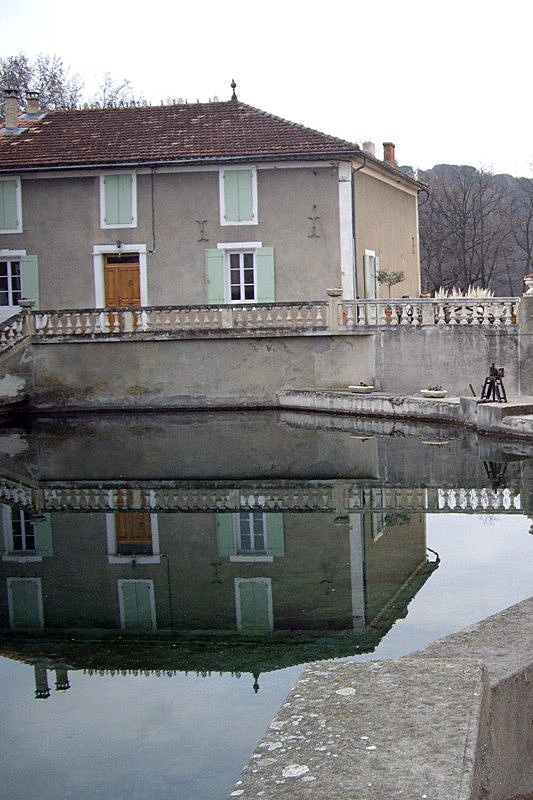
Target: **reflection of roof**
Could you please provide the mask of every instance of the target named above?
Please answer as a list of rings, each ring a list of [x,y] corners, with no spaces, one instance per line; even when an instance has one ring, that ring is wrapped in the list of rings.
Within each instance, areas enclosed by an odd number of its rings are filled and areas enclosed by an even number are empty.
[[[181,632],[163,632],[146,636],[126,635],[122,632],[82,631],[48,631],[42,634],[3,632],[0,643],[0,655],[13,659],[31,663],[36,659],[69,664],[72,669],[86,669],[110,671],[135,670],[147,671],[248,672],[257,674],[313,661],[345,657],[373,651],[395,622],[407,615],[407,606],[439,564],[427,562],[417,571],[380,615],[364,633],[357,633],[352,630],[338,632],[330,630],[310,631],[278,631],[268,636],[246,637],[231,631]]]

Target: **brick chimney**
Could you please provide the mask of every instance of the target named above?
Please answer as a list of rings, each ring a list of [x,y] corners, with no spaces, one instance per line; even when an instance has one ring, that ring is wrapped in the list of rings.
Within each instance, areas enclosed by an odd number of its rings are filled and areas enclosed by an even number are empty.
[[[38,91],[27,91],[25,95],[26,101],[26,107],[25,114],[38,114],[41,112],[40,103],[40,96]]]
[[[397,167],[398,163],[395,157],[395,147],[394,143],[390,142],[383,142],[384,155],[383,160],[390,166]]]
[[[15,89],[6,88],[3,93],[4,101],[4,124],[6,129],[13,130],[17,129],[18,125],[19,104],[18,91]]]

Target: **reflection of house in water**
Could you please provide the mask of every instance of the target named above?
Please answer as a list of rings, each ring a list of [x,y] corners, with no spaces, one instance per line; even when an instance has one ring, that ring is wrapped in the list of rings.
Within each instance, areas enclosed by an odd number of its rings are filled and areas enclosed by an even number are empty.
[[[408,603],[436,567],[426,559],[425,524],[423,514],[351,514],[343,517],[330,513],[282,513],[246,512],[145,514],[140,512],[86,513],[53,512],[34,521],[28,513],[24,519],[24,540],[15,530],[12,508],[4,505],[0,605],[4,652],[34,663],[38,677],[37,696],[47,696],[46,670],[70,664],[72,668],[229,670],[255,673],[314,659],[341,656],[373,649],[398,617],[405,616]],[[65,675],[58,685],[65,689],[69,682]]]

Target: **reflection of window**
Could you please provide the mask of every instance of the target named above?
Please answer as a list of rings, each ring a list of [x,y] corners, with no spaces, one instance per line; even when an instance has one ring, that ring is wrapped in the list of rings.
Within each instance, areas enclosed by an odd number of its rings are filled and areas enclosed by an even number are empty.
[[[278,512],[266,513],[259,511],[252,512],[222,513],[216,513],[217,554],[223,557],[229,557],[231,561],[271,561],[275,558],[285,556],[283,514]]]
[[[3,536],[0,535],[0,549],[3,561],[33,562],[41,561],[43,556],[49,556],[53,555],[51,520],[50,514],[44,514],[36,517],[21,507],[13,507],[4,504],[0,506],[0,526],[3,531]]]
[[[10,625],[13,630],[41,630],[44,626],[41,578],[7,578]]]
[[[158,527],[157,515],[143,512],[124,512],[106,513],[107,545],[108,562],[112,564],[131,563],[132,559],[138,564],[147,564],[160,563]]]
[[[23,509],[15,508],[11,508],[12,536],[13,552],[35,551],[35,531],[33,522],[28,512]]]
[[[266,544],[265,515],[261,512],[242,512],[238,515],[237,524],[237,548],[239,552],[246,554],[265,553],[267,549]]]
[[[118,512],[115,517],[116,531],[116,555],[146,554],[153,555],[151,525],[150,514],[144,513],[130,513]]]
[[[148,631],[156,629],[156,617],[153,580],[127,580],[118,580],[119,607],[121,628],[125,630]]]
[[[265,578],[241,579],[236,577],[235,584],[236,618],[238,630],[246,634],[267,634],[273,630],[273,612],[271,579]]]
[[[17,306],[22,296],[20,262],[18,259],[0,260],[0,306]]]

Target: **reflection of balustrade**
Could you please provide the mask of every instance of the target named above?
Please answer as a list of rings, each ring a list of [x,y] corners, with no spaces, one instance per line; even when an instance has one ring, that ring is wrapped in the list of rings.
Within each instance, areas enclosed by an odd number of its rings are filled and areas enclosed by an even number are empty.
[[[486,488],[480,489],[462,489],[438,489],[438,510],[445,511],[494,511],[519,511],[521,508],[520,495],[512,492],[509,488],[491,489]]]
[[[463,298],[429,299],[406,298],[383,300],[337,300],[339,330],[352,330],[366,326],[391,328],[395,327],[446,326],[479,326],[505,327],[517,324],[518,298]]]

